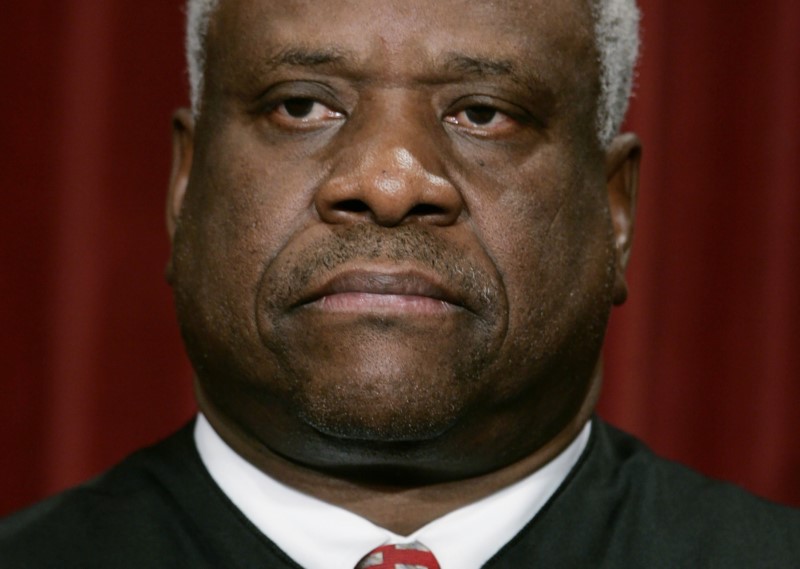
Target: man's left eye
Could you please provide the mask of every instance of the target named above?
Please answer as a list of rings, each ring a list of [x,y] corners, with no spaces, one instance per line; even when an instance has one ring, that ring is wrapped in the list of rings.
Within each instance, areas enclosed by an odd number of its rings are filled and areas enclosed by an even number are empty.
[[[444,121],[464,128],[469,128],[479,130],[503,131],[514,126],[515,121],[503,112],[491,106],[485,105],[474,105],[466,108],[458,112],[444,116]]]

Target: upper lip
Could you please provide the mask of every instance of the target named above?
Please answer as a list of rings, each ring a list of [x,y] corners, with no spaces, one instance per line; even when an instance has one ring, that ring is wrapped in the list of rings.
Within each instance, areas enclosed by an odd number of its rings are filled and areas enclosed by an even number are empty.
[[[308,304],[326,296],[342,293],[359,293],[416,296],[428,297],[459,306],[464,306],[464,298],[436,276],[423,271],[416,270],[375,268],[348,268],[327,277],[320,285],[312,286],[296,305]]]

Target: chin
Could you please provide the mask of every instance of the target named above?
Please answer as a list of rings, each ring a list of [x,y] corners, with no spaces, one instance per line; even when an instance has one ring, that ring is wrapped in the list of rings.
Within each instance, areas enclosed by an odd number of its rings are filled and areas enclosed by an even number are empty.
[[[381,398],[361,404],[355,404],[340,399],[329,401],[325,398],[317,399],[314,405],[301,407],[298,411],[299,418],[317,432],[330,438],[354,442],[358,441],[387,443],[394,442],[422,442],[437,439],[446,433],[457,421],[459,415],[457,406],[439,393],[438,401],[427,397],[425,401],[402,398]]]
[[[428,329],[411,324],[359,320],[328,328],[323,332],[317,328],[305,327],[305,334],[274,352],[279,354],[283,378],[290,378],[293,411],[304,423],[325,436],[354,441],[421,441],[435,439],[452,428],[472,405],[481,389],[479,373],[486,365],[486,353],[479,348],[490,343],[486,337],[474,338],[464,332],[467,326],[432,335]],[[465,344],[474,348],[465,351]],[[291,336],[288,330],[282,337]]]
[[[422,441],[434,439],[448,431],[468,407],[470,398],[470,382],[461,376],[449,365],[437,365],[431,361],[424,366],[409,366],[407,361],[379,358],[379,362],[371,363],[367,361],[355,366],[328,368],[334,373],[318,374],[296,383],[295,396],[296,411],[301,420],[318,432],[330,437],[354,441]]]

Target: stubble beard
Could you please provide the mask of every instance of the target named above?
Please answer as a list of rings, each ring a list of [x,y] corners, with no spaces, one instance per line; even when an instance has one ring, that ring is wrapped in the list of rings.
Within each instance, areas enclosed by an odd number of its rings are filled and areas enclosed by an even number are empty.
[[[258,288],[268,314],[280,314],[296,290],[303,290],[315,276],[351,262],[374,259],[396,263],[409,262],[431,270],[460,291],[470,302],[470,310],[463,309],[431,338],[430,327],[391,317],[365,316],[353,327],[344,329],[348,343],[344,346],[336,334],[299,329],[291,318],[276,317],[260,328],[262,343],[274,354],[290,385],[292,412],[309,426],[325,436],[352,441],[423,441],[439,437],[453,426],[475,402],[476,383],[491,362],[499,324],[492,320],[505,302],[496,277],[468,260],[468,256],[424,227],[404,226],[388,230],[368,224],[359,224],[333,233],[323,240],[295,254],[287,271],[276,271],[280,278],[268,280],[269,266],[265,270]]]

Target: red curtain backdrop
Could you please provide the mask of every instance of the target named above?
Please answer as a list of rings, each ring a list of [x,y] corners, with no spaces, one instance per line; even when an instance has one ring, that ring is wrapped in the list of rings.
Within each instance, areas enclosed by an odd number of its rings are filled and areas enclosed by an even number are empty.
[[[182,52],[182,3],[178,0],[13,0],[5,3],[0,24],[1,117],[0,122],[0,356],[0,515],[99,473],[137,447],[161,438],[193,414],[190,370],[182,349],[163,272],[168,250],[162,211],[170,161],[170,111],[186,102]],[[800,174],[800,2],[789,0],[736,3],[725,0],[642,0],[645,46],[629,128],[641,134],[645,149],[628,304],[613,315],[606,352],[606,380],[601,415],[644,438],[660,453],[776,500],[800,506],[800,415]]]

